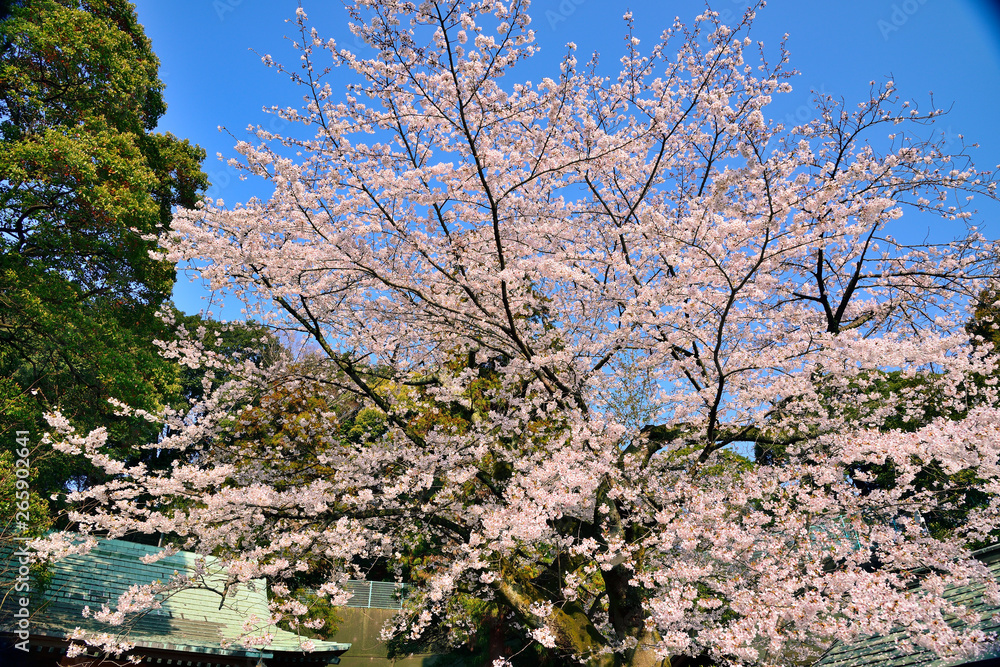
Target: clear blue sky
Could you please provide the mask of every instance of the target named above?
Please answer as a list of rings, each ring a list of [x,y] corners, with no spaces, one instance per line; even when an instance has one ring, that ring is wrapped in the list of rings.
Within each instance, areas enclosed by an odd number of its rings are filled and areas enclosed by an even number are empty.
[[[802,73],[772,115],[782,120],[791,113],[805,120],[813,88],[855,101],[865,99],[869,81],[892,77],[903,95],[925,105],[933,91],[936,104],[953,109],[938,126],[954,137],[960,134],[982,146],[974,154],[978,166],[988,169],[1000,163],[1000,15],[997,2],[974,0],[771,0],[758,17],[755,35],[774,47],[786,32],[793,66]],[[231,157],[234,138],[216,129],[221,125],[238,138],[245,138],[247,125],[274,122],[261,107],[297,105],[303,94],[273,69],[266,69],[252,50],[292,64],[299,57],[282,37],[293,30],[284,20],[293,16],[298,3],[294,0],[136,0],[137,12],[160,60],[168,109],[158,128],[200,144],[210,155],[205,168],[214,184],[210,194],[232,204],[254,196],[269,196],[259,183],[239,183],[233,171],[215,159],[216,152]],[[576,42],[580,56],[599,50],[610,71],[621,53],[624,26],[620,18],[626,8],[632,9],[640,36],[647,45],[677,16],[688,22],[705,7],[698,0],[641,0],[625,3],[602,0],[535,0],[530,11],[542,53],[533,65],[541,75],[553,73],[567,41]],[[341,3],[335,0],[303,0],[303,5],[320,34],[353,45]],[[174,296],[178,306],[189,313],[202,310],[204,293],[181,276]],[[1000,238],[1000,206],[981,200],[979,226],[992,238]],[[746,0],[716,0],[712,5],[723,17],[740,15],[747,5]],[[223,315],[235,318],[239,314],[228,309]]]

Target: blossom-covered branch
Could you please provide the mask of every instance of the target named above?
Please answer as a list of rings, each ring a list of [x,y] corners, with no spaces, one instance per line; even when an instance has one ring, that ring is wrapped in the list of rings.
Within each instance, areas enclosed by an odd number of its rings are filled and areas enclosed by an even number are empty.
[[[647,50],[631,34],[617,76],[605,76],[596,57],[582,68],[571,45],[556,76],[533,83],[516,80],[537,49],[524,0],[421,2],[359,0],[350,7],[356,33],[376,50],[367,60],[323,38],[298,11],[300,69],[286,70],[305,92],[304,109],[274,109],[298,129],[283,137],[260,128],[257,143],[239,142],[237,166],[273,185],[273,197],[226,208],[221,201],[178,213],[162,245],[167,260],[196,262],[210,287],[235,293],[273,327],[310,340],[313,356],[260,371],[243,363],[185,416],[174,415],[162,446],[182,453],[169,472],[114,466],[92,436],[72,436],[114,480],[79,495],[102,501],[99,509],[73,517],[91,532],[162,531],[187,547],[223,555],[255,577],[320,577],[324,594],[377,564],[414,586],[391,633],[416,638],[431,626],[475,624],[455,599],[476,597],[514,614],[527,640],[590,665],[650,665],[694,659],[773,666],[806,659],[831,641],[903,627],[919,642],[943,654],[973,651],[982,636],[951,629],[944,618],[967,613],[941,597],[945,585],[992,579],[969,555],[969,546],[992,540],[997,524],[998,411],[994,352],[961,328],[995,275],[996,247],[968,225],[967,195],[995,196],[995,181],[924,132],[941,112],[900,102],[893,82],[875,84],[860,106],[821,95],[815,121],[787,128],[767,117],[773,98],[792,90],[785,50],[770,63],[750,38],[755,9],[730,28],[708,11],[688,27],[676,22]],[[966,231],[959,240],[913,243],[906,220],[936,214]],[[958,507],[964,520],[944,530],[921,519]],[[643,396],[621,391],[622,377],[643,377]],[[757,445],[753,459],[732,452],[739,442]],[[636,410],[615,403],[624,395],[643,402]],[[177,357],[218,362],[177,348]],[[622,417],[649,416],[647,429]],[[350,79],[342,96],[333,77]]]

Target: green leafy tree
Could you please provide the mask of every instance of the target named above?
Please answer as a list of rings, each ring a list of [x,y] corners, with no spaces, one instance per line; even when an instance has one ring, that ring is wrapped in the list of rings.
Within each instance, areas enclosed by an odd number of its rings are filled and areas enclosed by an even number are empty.
[[[0,430],[5,435],[1,448],[12,449],[14,431],[27,431],[36,444],[46,428],[43,413],[56,409],[91,428],[106,428],[111,449],[120,455],[134,455],[140,445],[156,441],[158,428],[142,419],[117,415],[107,399],[116,398],[150,411],[174,403],[183,392],[179,366],[160,356],[153,341],[172,335],[156,313],[167,308],[175,277],[174,265],[149,257],[156,245],[151,236],[166,229],[175,205],[194,206],[208,182],[200,167],[205,151],[183,139],[152,132],[166,108],[158,75],[158,61],[130,3],[123,0],[34,0],[0,5]],[[80,459],[42,451],[35,459],[34,490],[44,497],[70,486],[85,486],[95,480],[96,471]]]

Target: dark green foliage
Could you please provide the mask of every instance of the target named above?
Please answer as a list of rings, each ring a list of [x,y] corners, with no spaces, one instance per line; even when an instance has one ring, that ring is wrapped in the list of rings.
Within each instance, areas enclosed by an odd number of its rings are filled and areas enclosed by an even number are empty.
[[[155,450],[142,450],[141,445],[156,442],[160,428],[139,418],[118,416],[107,399],[114,398],[150,412],[176,402],[183,393],[178,365],[161,358],[153,341],[173,335],[157,316],[157,310],[168,308],[175,267],[149,257],[156,246],[154,236],[167,228],[174,205],[194,206],[208,181],[200,168],[205,151],[173,136],[151,133],[165,110],[157,60],[130,3],[123,0],[33,0],[0,5],[0,201],[0,438],[0,451],[13,449],[13,431],[27,431],[36,447],[47,427],[43,414],[58,409],[82,431],[105,427],[113,455],[134,461],[157,456]],[[42,496],[95,482],[101,475],[81,459],[39,449],[32,489]]]
[[[916,432],[938,418],[961,419],[965,413],[943,409],[946,378],[937,375],[879,371],[858,376],[846,389],[826,391],[827,400],[837,412],[855,416],[858,423],[871,423],[872,427],[884,431]],[[863,517],[869,523],[892,524],[904,519],[917,519],[930,535],[938,539],[946,539],[965,523],[970,510],[988,503],[989,497],[977,489],[982,483],[971,470],[949,475],[942,468],[940,461],[913,460],[921,469],[913,482],[913,493],[933,493],[941,500],[937,510],[919,517],[881,516]],[[988,291],[980,295],[979,302],[966,328],[977,354],[995,355],[1000,346],[1000,318],[996,304],[998,292]],[[848,473],[861,495],[897,487],[898,467],[890,460],[880,465],[859,464],[848,467]],[[786,449],[793,442],[776,438],[755,443],[755,460],[764,465],[781,465],[786,459]],[[996,380],[982,377],[973,382],[948,389],[964,395],[969,408],[983,403],[985,393],[979,390]],[[884,405],[897,406],[889,415],[879,411]],[[872,414],[881,414],[879,422],[872,422]],[[967,546],[977,548],[985,544],[976,543]],[[821,375],[817,380],[822,385],[824,379]]]
[[[15,7],[23,6],[24,2],[21,0],[0,0],[0,21],[8,18]]]

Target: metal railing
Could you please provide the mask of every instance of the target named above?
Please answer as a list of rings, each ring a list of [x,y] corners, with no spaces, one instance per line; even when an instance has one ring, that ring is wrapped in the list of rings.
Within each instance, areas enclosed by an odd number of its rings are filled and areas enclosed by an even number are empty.
[[[343,584],[344,590],[352,592],[353,596],[346,603],[345,607],[362,608],[390,609],[397,610],[401,608],[401,600],[405,592],[405,585],[393,582],[363,581],[349,580]]]

